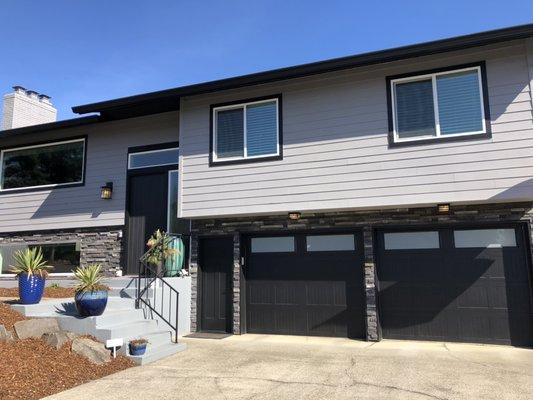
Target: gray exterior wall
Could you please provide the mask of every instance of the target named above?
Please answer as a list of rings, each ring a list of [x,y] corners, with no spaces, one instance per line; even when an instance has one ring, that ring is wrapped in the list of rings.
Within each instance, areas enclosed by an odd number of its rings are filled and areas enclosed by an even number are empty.
[[[241,270],[240,237],[241,233],[259,233],[267,231],[276,231],[295,232],[306,230],[334,228],[355,229],[362,231],[364,240],[364,266],[364,283],[366,304],[365,311],[367,334],[366,339],[370,341],[380,340],[378,304],[377,305],[376,264],[373,238],[375,228],[406,225],[413,226],[434,225],[456,223],[471,224],[509,222],[522,222],[528,224],[530,235],[533,218],[533,202],[519,203],[472,205],[455,206],[448,215],[437,214],[436,207],[371,211],[311,213],[304,213],[299,221],[292,221],[283,216],[246,217],[226,219],[205,219],[193,221],[190,271],[192,280],[191,309],[191,331],[199,330],[198,302],[200,295],[198,287],[198,277],[201,267],[198,262],[198,238],[202,236],[229,235],[234,236],[234,261],[232,286],[233,334],[245,333],[244,316],[241,315],[241,303],[245,302],[245,293]]]
[[[182,99],[180,114],[181,217],[193,218],[285,213],[292,210],[307,211],[367,209],[430,205],[447,202],[456,204],[523,201],[533,199],[533,132],[531,86],[533,75],[533,42],[528,39],[450,53],[304,78]],[[486,60],[491,120],[492,138],[394,148],[388,148],[388,128],[385,76],[475,62]],[[283,160],[210,167],[208,162],[210,119],[210,104],[246,99],[278,93],[283,94]]]
[[[178,111],[151,116],[53,131],[3,138],[0,131],[0,148],[16,146],[72,137],[87,135],[87,153],[85,185],[80,187],[49,189],[15,194],[0,194],[0,238],[6,232],[37,231],[57,229],[116,226],[125,225],[125,215],[127,160],[128,147],[147,145],[157,143],[178,141]],[[113,181],[113,199],[103,201],[100,196],[100,187],[109,181]]]

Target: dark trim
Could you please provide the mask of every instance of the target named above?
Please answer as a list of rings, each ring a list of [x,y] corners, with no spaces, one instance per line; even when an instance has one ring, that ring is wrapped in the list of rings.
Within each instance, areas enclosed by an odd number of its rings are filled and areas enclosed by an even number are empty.
[[[486,69],[486,64],[484,60],[479,62],[450,66],[433,69],[412,72],[386,77],[387,110],[388,116],[388,137],[389,147],[400,147],[431,144],[435,143],[481,139],[489,139],[492,137],[490,112],[490,106],[488,93]],[[485,121],[485,132],[480,134],[474,134],[458,136],[452,135],[433,138],[429,139],[397,142],[394,141],[394,118],[392,108],[393,101],[391,87],[391,81],[398,79],[451,71],[458,69],[470,68],[473,67],[480,67],[481,83],[483,93],[482,97]]]
[[[61,233],[92,232],[97,232],[117,230],[123,230],[125,225],[113,225],[111,226],[89,227],[67,228],[49,229],[45,230],[25,231],[15,231],[0,233],[0,238],[14,237],[19,236],[23,236],[40,235]]]
[[[166,149],[175,148],[179,148],[179,143],[180,142],[177,141],[173,142],[169,142],[147,145],[128,147],[128,155],[132,153],[142,152],[149,151]]]
[[[86,125],[101,122],[100,116],[94,115],[65,120],[42,124],[22,127],[0,131],[0,139],[20,135],[41,132],[51,130],[56,130]]]
[[[129,155],[133,153],[175,148],[179,148],[179,142],[168,142],[164,143],[160,143],[148,145],[129,147],[127,151],[126,169],[128,177],[136,175],[145,175],[173,170],[177,170],[179,166],[179,162],[173,164],[152,166],[139,168],[129,169]],[[129,189],[127,185],[126,190]]]
[[[229,78],[127,97],[106,101],[76,106],[72,108],[73,112],[80,114],[99,112],[109,118],[125,118],[133,116],[144,115],[179,109],[179,97],[189,96],[242,87],[273,82],[359,67],[437,54],[513,40],[521,39],[533,36],[533,24],[516,26],[471,34],[367,53],[305,64]]]
[[[85,186],[86,181],[87,163],[88,139],[87,134],[82,136],[77,136],[30,143],[21,144],[5,147],[0,147],[0,152],[8,150],[14,150],[20,148],[43,145],[53,145],[53,144],[67,141],[84,140],[84,150],[83,171],[82,182],[69,184],[70,183],[64,183],[53,186],[45,187],[39,186],[16,189],[18,188],[6,190],[0,190],[0,196],[5,195],[22,193],[33,192],[52,191],[56,189],[73,188]],[[2,169],[0,164],[0,174],[2,173],[1,169]]]
[[[282,93],[272,95],[257,97],[222,103],[215,104],[211,104],[209,110],[210,114],[209,119],[209,167],[227,165],[251,163],[278,160],[283,160],[283,110]],[[214,129],[213,113],[215,108],[224,107],[241,104],[246,105],[244,104],[266,100],[273,100],[277,98],[278,104],[278,139],[279,153],[278,155],[253,158],[245,158],[241,159],[224,161],[213,161]]]

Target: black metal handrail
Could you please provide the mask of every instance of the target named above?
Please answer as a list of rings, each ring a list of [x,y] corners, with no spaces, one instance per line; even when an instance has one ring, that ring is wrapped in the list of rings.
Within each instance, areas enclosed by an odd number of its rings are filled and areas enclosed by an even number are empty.
[[[146,252],[139,258],[139,265],[137,285],[136,308],[140,308],[143,306],[163,320],[166,324],[170,326],[174,332],[174,339],[177,344],[178,338],[179,292],[174,288],[165,280],[166,268],[166,261],[163,254],[163,258],[160,262],[160,266],[150,264],[148,261],[154,250],[160,244],[162,240],[168,240],[167,237],[176,238],[182,238],[182,235],[173,235],[169,234],[165,237],[161,238]],[[168,292],[168,306],[165,310],[165,287]],[[160,301],[158,301],[157,290],[159,282],[161,285]],[[174,319],[172,316],[173,302],[175,305]]]

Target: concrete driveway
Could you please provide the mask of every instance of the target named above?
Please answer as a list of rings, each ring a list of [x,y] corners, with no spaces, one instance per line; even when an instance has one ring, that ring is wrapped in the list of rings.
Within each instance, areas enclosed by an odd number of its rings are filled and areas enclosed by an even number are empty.
[[[384,341],[374,344],[343,339],[313,338],[279,336],[245,335],[231,337],[221,340],[195,339],[183,339],[189,346],[188,350],[144,367],[136,367],[47,398],[56,400],[133,399],[278,399],[351,399],[514,399],[533,399],[533,350],[495,346],[399,341]]]

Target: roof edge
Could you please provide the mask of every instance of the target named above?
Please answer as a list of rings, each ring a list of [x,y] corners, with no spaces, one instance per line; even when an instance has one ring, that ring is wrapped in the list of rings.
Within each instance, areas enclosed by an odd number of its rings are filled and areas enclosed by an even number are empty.
[[[100,122],[102,118],[98,115],[88,115],[90,116],[85,116],[71,119],[63,120],[42,124],[26,126],[23,127],[5,130],[0,130],[0,139],[1,139],[18,135],[33,133],[44,131],[54,130],[67,128],[85,125]]]

